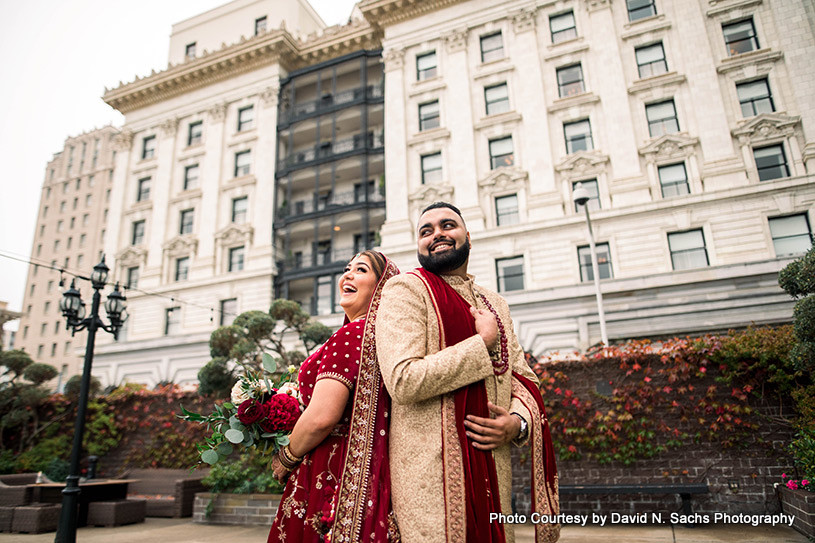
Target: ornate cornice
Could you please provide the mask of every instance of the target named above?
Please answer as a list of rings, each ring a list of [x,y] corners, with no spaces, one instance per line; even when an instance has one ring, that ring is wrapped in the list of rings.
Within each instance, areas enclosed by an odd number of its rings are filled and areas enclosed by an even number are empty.
[[[698,138],[692,137],[686,134],[680,133],[667,134],[657,138],[638,149],[639,154],[643,155],[648,162],[655,162],[666,159],[679,158],[683,158],[692,154],[695,147],[699,142]]]
[[[163,135],[166,137],[172,137],[176,135],[180,121],[177,117],[173,117],[165,120],[159,126]]]
[[[433,202],[438,201],[453,201],[453,196],[454,190],[452,186],[448,184],[429,184],[420,186],[417,190],[413,191],[408,197],[411,211],[421,209]]]
[[[265,66],[278,63],[290,71],[363,49],[373,50],[381,48],[381,32],[363,20],[356,20],[346,25],[327,28],[302,40],[297,40],[285,29],[272,30],[228,46],[224,45],[219,51],[205,52],[201,57],[176,65],[170,65],[167,69],[119,86],[114,89],[106,89],[102,100],[122,113],[127,113],[196,89],[204,87]]]
[[[609,156],[604,154],[596,150],[591,151],[579,151],[568,156],[555,166],[555,170],[568,179],[580,178],[601,173],[605,171],[606,165],[609,161]]]
[[[115,259],[118,264],[124,267],[129,267],[141,265],[146,263],[147,251],[143,246],[129,246],[117,253]]]
[[[228,106],[228,102],[222,102],[213,105],[209,108],[208,113],[210,119],[214,122],[219,122],[225,119]]]
[[[449,53],[453,53],[466,50],[468,31],[465,27],[464,29],[459,29],[453,30],[443,35],[443,39],[445,40],[447,50]]]
[[[754,117],[744,122],[738,127],[731,131],[732,135],[737,138],[742,145],[749,145],[758,142],[787,138],[793,135],[795,126],[800,123],[801,118],[798,116],[792,116],[776,113],[765,113]]]
[[[391,48],[384,51],[383,54],[384,67],[385,71],[390,71],[400,69],[403,67],[404,63],[405,49],[395,49]]]
[[[528,172],[514,167],[509,167],[491,171],[487,176],[478,182],[478,186],[487,194],[492,194],[509,190],[518,190],[525,187],[528,177]]]
[[[130,130],[124,129],[112,137],[111,143],[114,150],[121,151],[126,151],[131,149],[134,138],[134,133]]]
[[[460,3],[465,0],[364,0],[359,4],[359,8],[368,22],[373,26],[382,28],[418,17]]]
[[[275,84],[265,88],[261,91],[260,95],[262,103],[264,107],[276,107],[278,103],[279,85]]]
[[[215,235],[216,241],[222,246],[227,246],[236,245],[242,243],[250,244],[253,240],[254,228],[248,224],[236,225],[238,224],[231,224],[218,231]]]
[[[162,248],[167,255],[171,257],[188,255],[197,253],[198,241],[193,235],[188,234],[176,236],[163,244]]]

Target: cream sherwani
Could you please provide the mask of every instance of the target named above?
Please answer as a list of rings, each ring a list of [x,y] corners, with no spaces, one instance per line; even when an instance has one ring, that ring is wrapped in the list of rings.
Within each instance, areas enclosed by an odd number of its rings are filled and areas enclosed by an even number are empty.
[[[537,383],[537,378],[528,366],[514,331],[507,303],[499,294],[474,284],[473,277],[442,276],[445,281],[474,307],[487,309],[475,291],[484,295],[498,314],[506,332],[511,370],[496,377],[486,346],[478,334],[439,351],[439,323],[430,297],[421,279],[412,274],[403,274],[393,278],[385,285],[376,326],[377,352],[383,380],[393,400],[390,431],[390,456],[393,503],[403,543],[444,543],[446,527],[442,455],[442,397],[476,381],[484,379],[488,400],[522,416],[529,423],[529,411],[512,395],[511,372],[515,371]],[[493,450],[501,496],[502,513],[511,513],[511,480],[510,445]],[[507,542],[515,541],[510,525],[506,525]]]

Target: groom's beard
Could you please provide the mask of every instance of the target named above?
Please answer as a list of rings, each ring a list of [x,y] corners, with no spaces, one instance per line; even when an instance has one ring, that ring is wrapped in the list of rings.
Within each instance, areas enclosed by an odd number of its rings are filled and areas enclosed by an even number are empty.
[[[469,245],[466,241],[461,247],[450,249],[441,253],[430,253],[426,255],[417,252],[417,256],[420,264],[426,270],[437,275],[448,273],[462,266],[468,259],[470,250]]]

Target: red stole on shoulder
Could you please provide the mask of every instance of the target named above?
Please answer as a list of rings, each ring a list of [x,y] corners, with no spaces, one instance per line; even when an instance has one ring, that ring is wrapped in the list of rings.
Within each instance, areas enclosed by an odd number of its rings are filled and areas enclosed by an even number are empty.
[[[483,379],[454,391],[455,411],[455,422],[462,453],[465,484],[466,521],[467,543],[505,543],[505,535],[501,523],[490,521],[490,513],[501,513],[500,495],[494,458],[491,452],[475,449],[466,434],[464,421],[467,414],[487,418],[491,416],[487,406],[487,395]],[[419,267],[415,272],[421,275],[434,298],[439,319],[441,348],[452,346],[476,334],[475,322],[470,312],[470,304],[440,277]]]

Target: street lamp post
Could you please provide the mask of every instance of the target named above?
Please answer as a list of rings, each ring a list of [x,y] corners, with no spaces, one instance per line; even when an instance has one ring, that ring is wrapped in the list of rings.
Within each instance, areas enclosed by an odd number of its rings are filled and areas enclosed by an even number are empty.
[[[596,249],[590,217],[588,202],[590,199],[590,193],[579,183],[575,186],[573,193],[573,199],[576,204],[584,209],[588,229],[592,267],[595,290],[601,333],[601,338],[605,347],[609,345],[606,326],[602,295],[599,278],[599,270]]]
[[[114,338],[118,338],[118,333],[127,317],[125,296],[120,292],[118,282],[109,296],[105,305],[110,324],[105,325],[99,317],[101,298],[100,292],[106,285],[109,269],[106,265],[103,254],[101,262],[94,267],[90,280],[94,291],[93,294],[90,315],[86,318],[85,304],[73,281],[60,302],[60,308],[67,322],[67,329],[72,330],[72,335],[79,331],[87,329],[88,333],[75,427],[71,456],[70,470],[63,493],[61,516],[55,542],[60,543],[76,543],[79,489],[79,468],[88,399],[95,342],[96,330],[101,329],[113,334]]]

